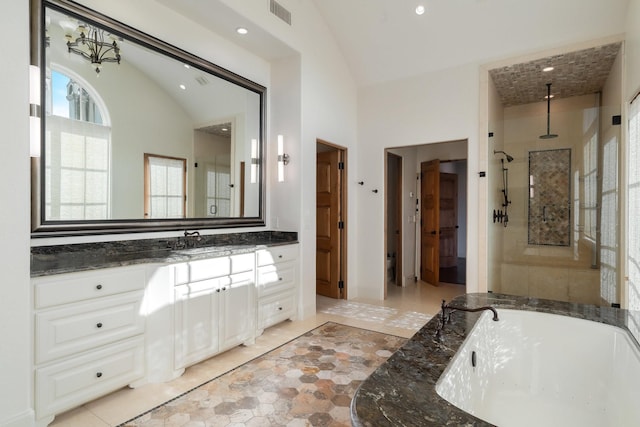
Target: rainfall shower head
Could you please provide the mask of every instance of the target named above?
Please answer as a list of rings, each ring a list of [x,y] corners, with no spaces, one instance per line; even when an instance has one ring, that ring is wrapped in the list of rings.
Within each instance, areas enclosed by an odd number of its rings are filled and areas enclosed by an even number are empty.
[[[552,139],[558,137],[558,135],[556,134],[551,134],[550,131],[550,112],[551,90],[551,83],[546,83],[547,89],[547,133],[538,137],[541,139]]]
[[[508,162],[512,162],[514,159],[514,158],[506,153],[506,152],[498,150],[494,150],[493,153],[496,154],[501,153],[505,155],[506,159]]]

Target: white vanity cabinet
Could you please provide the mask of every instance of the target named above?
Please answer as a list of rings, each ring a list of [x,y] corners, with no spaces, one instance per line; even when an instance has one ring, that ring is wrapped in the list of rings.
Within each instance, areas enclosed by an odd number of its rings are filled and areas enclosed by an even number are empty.
[[[241,343],[250,343],[254,340],[255,326],[255,254],[253,252],[193,261],[173,266],[175,274],[174,303],[174,368],[180,369],[198,362]]]
[[[297,314],[297,284],[298,244],[275,246],[257,251],[257,308],[258,312],[257,319],[257,335],[261,334],[266,328],[287,319],[294,319]]]
[[[33,279],[35,407],[37,418],[50,422],[56,414],[84,403],[134,382],[144,376],[144,342],[145,320],[140,312],[145,286],[145,269],[136,267],[120,268],[46,276]]]
[[[297,315],[297,282],[298,244],[288,244],[259,249],[249,248],[219,257],[212,251],[208,259],[200,253],[182,261],[171,261],[36,277],[32,279],[34,342],[33,362],[34,402],[38,427],[50,423],[56,415],[123,387],[171,380],[182,374],[185,368],[241,344],[252,344],[265,328]]]

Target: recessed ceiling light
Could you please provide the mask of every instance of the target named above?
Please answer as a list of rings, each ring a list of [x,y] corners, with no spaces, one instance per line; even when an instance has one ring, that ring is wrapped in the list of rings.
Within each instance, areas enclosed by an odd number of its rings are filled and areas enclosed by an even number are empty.
[[[180,84],[179,87],[180,89],[185,90],[186,90],[186,86],[184,84]]]
[[[243,35],[244,35],[248,33],[248,30],[246,28],[242,27],[238,27],[236,30],[237,33]]]
[[[415,13],[418,15],[422,15],[424,14],[426,9],[425,8],[423,5],[418,5],[415,10]]]
[[[543,70],[541,71],[545,72],[549,72],[555,69],[553,68],[555,67],[550,66],[543,68]]]

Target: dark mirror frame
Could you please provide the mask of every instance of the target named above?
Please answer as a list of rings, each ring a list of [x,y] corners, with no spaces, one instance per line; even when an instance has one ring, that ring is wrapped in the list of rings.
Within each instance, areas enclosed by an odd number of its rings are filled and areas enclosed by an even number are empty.
[[[250,227],[265,226],[265,154],[266,88],[243,77],[172,45],[70,0],[31,0],[31,64],[40,68],[41,94],[40,105],[44,105],[45,90],[44,45],[45,7],[57,10],[96,25],[109,28],[110,32],[137,43],[154,51],[184,63],[256,93],[260,95],[259,154],[259,205],[257,217],[202,218],[168,219],[130,219],[70,221],[46,220],[44,216],[44,180],[41,175],[42,158],[31,158],[31,187],[32,237],[53,237],[104,234],[203,229]],[[44,148],[45,120],[42,116],[40,132],[41,153]]]

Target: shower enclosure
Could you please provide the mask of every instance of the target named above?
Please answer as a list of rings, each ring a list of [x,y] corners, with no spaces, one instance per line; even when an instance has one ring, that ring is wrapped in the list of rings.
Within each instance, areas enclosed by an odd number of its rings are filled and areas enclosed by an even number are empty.
[[[617,271],[621,271],[618,253],[618,146],[621,128],[612,121],[612,115],[619,114],[619,102],[600,94],[554,99],[551,115],[554,138],[539,138],[545,129],[549,135],[548,102],[542,102],[506,107],[496,107],[491,110],[489,152],[503,151],[515,159],[508,163],[508,189],[503,188],[504,156],[493,154],[488,155],[489,209],[501,209],[504,202],[504,190],[509,192],[508,228],[489,221],[489,291],[565,301],[603,305],[618,304],[620,300]]]

